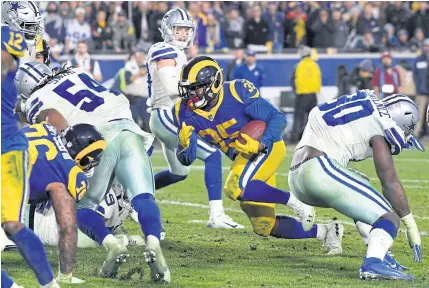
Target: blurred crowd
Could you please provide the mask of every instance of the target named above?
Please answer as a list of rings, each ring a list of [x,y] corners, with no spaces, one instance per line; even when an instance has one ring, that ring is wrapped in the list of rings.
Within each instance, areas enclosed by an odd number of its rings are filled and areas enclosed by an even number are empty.
[[[255,51],[279,53],[286,48],[296,48],[303,44],[313,48],[336,49],[342,51],[364,51],[375,52],[384,50],[411,51],[421,50],[425,38],[429,38],[429,4],[425,2],[362,2],[347,1],[341,2],[304,2],[299,1],[277,2],[262,2],[254,1],[238,2],[172,1],[168,2],[122,1],[107,2],[103,1],[51,1],[39,3],[44,19],[45,30],[53,51],[58,54],[73,52],[80,40],[88,40],[90,51],[115,52],[120,53],[135,49],[147,51],[151,44],[162,40],[159,30],[161,19],[168,10],[175,7],[187,9],[191,15],[197,27],[194,49],[202,49],[206,52],[234,50],[238,48],[250,48]]]

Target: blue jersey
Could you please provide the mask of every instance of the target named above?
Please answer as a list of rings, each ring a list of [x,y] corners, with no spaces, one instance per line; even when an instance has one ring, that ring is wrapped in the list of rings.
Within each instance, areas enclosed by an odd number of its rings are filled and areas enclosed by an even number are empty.
[[[38,203],[49,199],[46,189],[49,184],[54,183],[63,183],[67,188],[69,192],[78,202],[86,192],[88,186],[88,182],[86,177],[82,170],[77,166],[69,154],[67,150],[58,136],[53,126],[45,122],[40,124],[36,124],[22,129],[29,140],[30,145],[33,145],[37,150],[37,158],[33,166],[30,178],[30,203]]]
[[[17,69],[14,71],[10,71],[2,82],[1,87],[1,153],[3,154],[8,152],[17,150],[21,151],[28,149],[28,141],[18,126],[18,122],[15,117],[14,112],[17,100],[17,90],[15,86],[14,80]],[[2,52],[4,51],[10,54],[15,58],[24,56],[25,51],[27,47],[22,34],[20,32],[13,30],[8,26],[1,25],[1,44]],[[17,60],[16,67],[20,66]]]
[[[180,128],[183,122],[194,127],[199,136],[207,142],[216,146],[228,156],[232,159],[234,154],[234,149],[230,148],[229,144],[234,142],[239,133],[240,129],[247,123],[252,120],[261,120],[267,122],[267,127],[263,136],[258,140],[269,148],[273,143],[282,139],[282,134],[286,125],[286,120],[285,115],[264,99],[260,97],[258,89],[250,82],[246,80],[235,80],[230,82],[225,82],[223,88],[218,95],[219,99],[216,105],[206,111],[201,109],[189,110],[185,103],[181,101],[177,102],[174,108],[174,112],[176,124]]]

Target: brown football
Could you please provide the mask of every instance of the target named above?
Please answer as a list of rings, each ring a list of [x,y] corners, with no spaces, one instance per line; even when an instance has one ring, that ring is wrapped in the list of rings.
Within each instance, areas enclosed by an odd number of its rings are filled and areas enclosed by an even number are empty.
[[[259,120],[254,120],[249,122],[242,127],[238,136],[237,139],[240,143],[244,144],[247,142],[242,138],[241,133],[247,134],[249,136],[253,139],[258,140],[261,138],[265,131],[267,125],[265,121]]]

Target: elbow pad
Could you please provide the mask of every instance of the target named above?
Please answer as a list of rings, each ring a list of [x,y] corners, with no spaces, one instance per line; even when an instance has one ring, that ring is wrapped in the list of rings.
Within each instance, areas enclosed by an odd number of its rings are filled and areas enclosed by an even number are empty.
[[[177,74],[176,69],[174,66],[167,66],[160,68],[158,71],[158,75],[164,89],[168,96],[172,97],[173,96],[177,96],[179,95],[178,86],[179,78]]]

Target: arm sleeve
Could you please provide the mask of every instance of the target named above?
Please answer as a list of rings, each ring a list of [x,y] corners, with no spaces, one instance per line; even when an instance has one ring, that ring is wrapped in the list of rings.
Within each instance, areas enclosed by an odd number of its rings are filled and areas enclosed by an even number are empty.
[[[178,88],[178,83],[179,81],[178,76],[176,72],[176,68],[172,66],[166,66],[157,70],[158,75],[163,87],[167,94],[171,97],[175,97],[180,94],[179,93]]]

